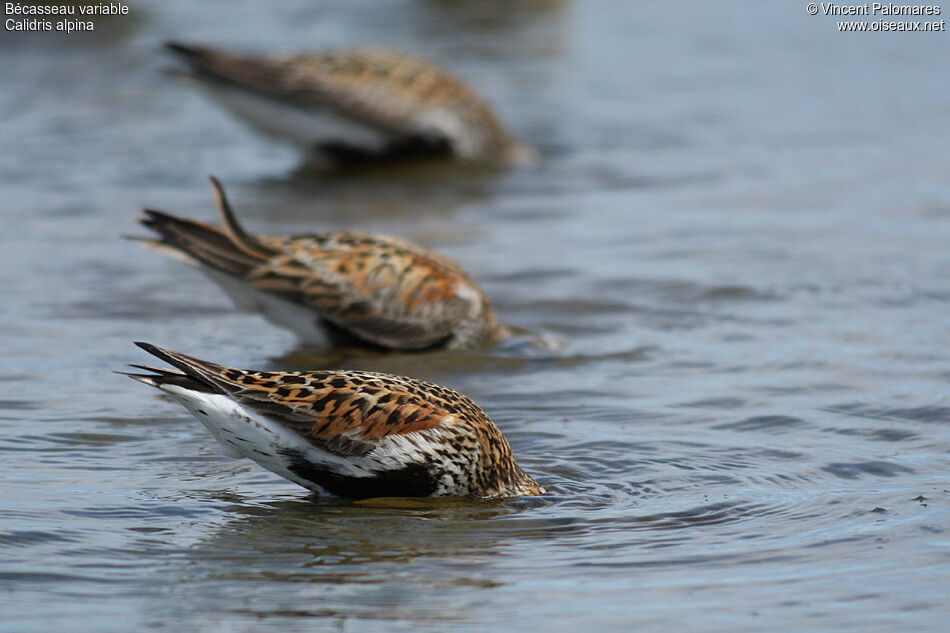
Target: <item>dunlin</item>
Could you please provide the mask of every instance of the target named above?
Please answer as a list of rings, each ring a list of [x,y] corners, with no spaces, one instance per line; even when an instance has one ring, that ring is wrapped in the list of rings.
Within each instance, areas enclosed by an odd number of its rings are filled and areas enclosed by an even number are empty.
[[[491,107],[465,83],[425,60],[397,52],[370,48],[339,49],[309,54],[267,56],[237,53],[181,43],[167,43],[167,47],[181,59],[188,69],[183,73],[197,80],[240,118],[265,132],[331,158],[375,157],[386,158],[410,154],[451,156],[460,160],[508,165],[531,164],[535,152],[506,133]]]
[[[516,464],[509,443],[483,410],[465,396],[450,389],[410,378],[360,371],[265,372],[234,369],[143,343],[136,344],[176,368],[172,370],[133,365],[150,373],[129,373],[132,378],[160,389],[178,401],[204,425],[232,456],[250,458],[265,468],[315,492],[350,498],[397,496],[455,496],[488,497],[540,495],[547,492]]]
[[[246,234],[237,221],[219,182],[211,177],[223,225],[219,228],[147,208],[142,224],[158,233],[160,240],[139,239],[152,249],[197,267],[220,285],[241,309],[263,313],[270,321],[294,331],[304,342],[346,342],[398,350],[413,350],[437,348],[466,349],[494,343],[510,335],[499,323],[490,303],[478,286],[457,264],[427,249],[391,237],[349,232],[335,232],[292,237],[254,236]]]

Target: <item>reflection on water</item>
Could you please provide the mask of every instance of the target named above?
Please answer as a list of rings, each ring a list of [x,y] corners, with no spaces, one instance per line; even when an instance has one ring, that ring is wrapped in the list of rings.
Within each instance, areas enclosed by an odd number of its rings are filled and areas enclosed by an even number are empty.
[[[510,630],[943,630],[946,617],[950,358],[941,343],[947,338],[950,196],[946,145],[950,91],[939,72],[940,34],[840,37],[829,22],[778,3],[688,3],[675,10],[617,2],[358,2],[216,5],[179,2],[131,6],[137,18],[97,30],[97,38],[3,37],[0,103],[5,125],[0,164],[7,231],[0,232],[5,316],[0,333],[0,561],[0,631],[257,630],[505,631]],[[349,368],[407,374],[452,386],[478,401],[509,438],[520,464],[552,492],[540,498],[494,501],[385,499],[356,503],[314,497],[248,462],[226,458],[200,425],[172,402],[110,372],[144,360],[130,342],[143,339],[236,366],[290,369]],[[494,349],[406,354],[301,347],[290,334],[236,309],[201,276],[125,240],[144,205],[215,222],[207,174],[218,174],[250,231],[285,234],[345,229],[394,234],[439,250],[471,271],[517,337]],[[515,133],[543,151],[539,166],[509,172],[421,162],[327,173],[301,163],[299,154],[253,134],[199,95],[163,76],[160,43],[173,37],[264,51],[376,42],[440,60],[487,94]]]
[[[295,169],[283,176],[265,175],[259,179],[259,185],[249,194],[256,194],[256,199],[233,201],[249,212],[251,217],[260,216],[262,220],[291,220],[306,217],[316,218],[317,223],[304,229],[309,233],[320,229],[320,222],[333,221],[371,232],[378,230],[365,228],[367,222],[417,219],[429,216],[448,218],[464,206],[482,204],[490,193],[492,185],[505,175],[500,171],[461,163],[425,161],[344,166],[331,171],[309,164],[305,157]]]

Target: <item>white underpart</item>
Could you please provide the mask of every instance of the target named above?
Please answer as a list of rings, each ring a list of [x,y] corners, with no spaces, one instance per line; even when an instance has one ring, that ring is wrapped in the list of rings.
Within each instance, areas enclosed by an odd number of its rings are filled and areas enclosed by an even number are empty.
[[[458,349],[467,347],[469,338],[478,335],[480,316],[484,308],[483,297],[477,289],[469,284],[460,282],[455,287],[455,297],[468,303],[467,315],[453,330],[452,337],[447,343],[448,349]]]
[[[410,463],[420,463],[438,453],[433,442],[420,433],[390,437],[376,449],[362,457],[342,457],[321,450],[293,431],[259,413],[242,406],[228,396],[191,390],[176,385],[166,384],[160,388],[177,400],[204,425],[229,456],[249,458],[268,470],[313,491],[326,494],[325,490],[314,483],[302,478],[291,470],[291,460],[285,453],[292,452],[316,466],[328,467],[341,475],[355,477],[370,477],[385,469],[398,469]],[[454,490],[453,474],[456,480],[465,478],[460,468],[452,463],[443,463],[447,470],[434,494],[451,494]],[[432,429],[426,433],[438,436],[438,429]]]
[[[213,86],[203,85],[208,91],[239,118],[268,134],[308,149],[321,142],[330,141],[341,141],[369,149],[380,149],[390,140],[389,136],[372,128],[335,115],[324,109],[297,107],[243,89],[217,85]]]
[[[457,113],[445,108],[430,108],[419,114],[416,118],[416,125],[421,132],[444,137],[448,140],[454,153],[462,158],[471,159],[478,158],[481,150],[476,138],[472,133],[465,121],[460,118]]]
[[[259,313],[275,324],[295,332],[303,342],[314,344],[327,344],[328,340],[325,331],[320,325],[319,318],[315,311],[255,288],[244,281],[222,272],[205,266],[200,266],[201,270],[224,290],[238,308],[250,312]]]
[[[165,385],[160,388],[177,400],[195,417],[200,421],[223,447],[226,455],[249,458],[270,471],[311,490],[326,493],[322,488],[300,477],[290,470],[291,460],[283,453],[289,451],[296,452],[315,464],[326,465],[341,474],[358,477],[372,475],[365,466],[351,459],[339,457],[318,449],[296,433],[256,412],[247,409],[225,395],[200,392],[173,385]]]
[[[457,283],[455,290],[455,295],[460,299],[467,301],[470,305],[470,314],[477,315],[483,309],[482,300],[482,296],[476,288],[467,283]]]
[[[426,431],[425,435],[418,433],[392,436],[370,455],[375,457],[376,461],[391,463],[393,468],[411,462],[422,462],[427,458],[438,457],[444,450],[444,445],[437,446],[433,440],[438,440],[441,433],[441,429],[437,427]],[[440,468],[444,473],[441,477],[433,496],[460,494],[465,492],[458,489],[459,483],[470,481],[474,474],[471,467],[468,473],[464,472],[459,461],[444,459],[440,460]]]

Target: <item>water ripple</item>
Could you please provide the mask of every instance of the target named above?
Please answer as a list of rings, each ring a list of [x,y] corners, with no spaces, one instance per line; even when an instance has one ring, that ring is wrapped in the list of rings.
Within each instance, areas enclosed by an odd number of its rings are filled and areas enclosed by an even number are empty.
[[[829,463],[820,469],[841,479],[852,480],[865,476],[876,477],[896,477],[902,474],[912,474],[915,470],[901,465],[883,461],[870,461],[853,463],[841,462]]]

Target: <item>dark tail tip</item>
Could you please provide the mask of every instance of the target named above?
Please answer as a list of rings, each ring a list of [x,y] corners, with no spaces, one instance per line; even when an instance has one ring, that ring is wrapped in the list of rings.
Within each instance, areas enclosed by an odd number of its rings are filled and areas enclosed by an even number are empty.
[[[139,223],[149,228],[154,228],[162,218],[163,214],[164,213],[146,208],[142,210],[145,217],[139,217]]]
[[[171,355],[165,350],[159,347],[149,343],[140,341],[135,341],[134,344],[151,354],[164,361],[174,364]]]
[[[180,218],[159,210],[148,208],[144,208],[142,211],[145,217],[140,217],[138,222],[147,227],[156,230],[159,225],[172,223],[181,222]]]
[[[191,58],[200,56],[204,54],[204,50],[202,48],[185,44],[180,42],[168,41],[164,45],[167,50],[187,58]]]
[[[214,51],[206,47],[190,45],[178,42],[169,41],[165,43],[165,49],[179,58],[185,65],[190,70],[194,72],[200,72],[209,64],[214,55]]]
[[[203,363],[203,361],[156,346],[147,342],[135,341],[134,344],[156,357],[179,369],[189,374],[193,374],[195,363]]]
[[[150,367],[139,365],[130,365],[138,369],[144,369],[156,373],[152,374],[143,374],[117,371],[113,373],[129,376],[131,378],[158,388],[161,384],[155,380],[161,376],[162,371]],[[153,355],[167,362],[169,359],[167,353],[161,348],[146,342],[135,341],[134,344]]]

